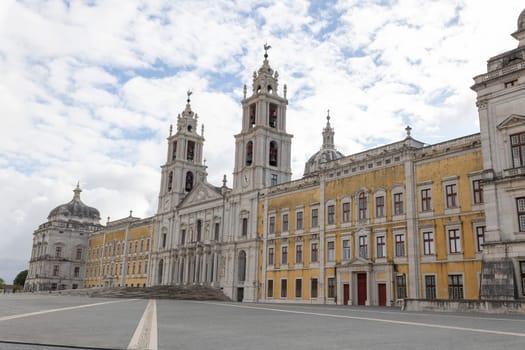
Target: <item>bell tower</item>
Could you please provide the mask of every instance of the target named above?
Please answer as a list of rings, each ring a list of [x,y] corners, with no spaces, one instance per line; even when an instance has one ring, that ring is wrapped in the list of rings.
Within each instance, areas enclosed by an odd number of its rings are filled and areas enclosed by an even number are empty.
[[[247,89],[244,85],[244,97],[242,101],[243,112],[241,132],[235,136],[235,157],[234,180],[233,188],[235,192],[246,192],[271,186],[290,181],[291,177],[291,140],[293,136],[286,133],[286,112],[288,102],[286,98],[287,88],[284,84],[283,97],[278,94],[278,73],[271,68],[268,59],[268,50],[272,47],[264,45],[265,53],[263,63],[257,72],[253,73],[252,91],[251,95],[247,97]]]
[[[205,181],[207,174],[203,160],[204,126],[202,126],[200,136],[197,132],[197,127],[198,115],[192,111],[190,101],[192,91],[187,91],[187,103],[183,112],[178,115],[176,132],[174,135],[172,126],[170,126],[170,133],[167,139],[168,143],[167,162],[162,166],[160,191],[159,196],[159,204],[158,213],[168,211],[176,207],[195,186],[198,183]]]

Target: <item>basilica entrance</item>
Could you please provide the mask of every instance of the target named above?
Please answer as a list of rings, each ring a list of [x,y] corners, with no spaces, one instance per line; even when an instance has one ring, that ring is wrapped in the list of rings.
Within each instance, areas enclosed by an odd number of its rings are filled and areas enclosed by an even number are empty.
[[[367,277],[366,273],[358,273],[357,276],[357,289],[358,305],[366,305],[367,297]]]

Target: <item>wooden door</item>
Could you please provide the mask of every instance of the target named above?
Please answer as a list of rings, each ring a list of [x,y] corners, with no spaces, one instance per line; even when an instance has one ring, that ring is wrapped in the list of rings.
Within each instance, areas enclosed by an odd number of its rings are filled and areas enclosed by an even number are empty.
[[[343,303],[344,305],[348,305],[349,297],[349,284],[344,284],[343,287],[344,287],[343,294]]]
[[[358,299],[358,305],[366,305],[367,295],[367,278],[366,273],[358,273],[357,276],[357,287],[358,291],[357,295]]]
[[[378,300],[379,306],[386,306],[386,284],[382,283],[380,284],[378,284]]]

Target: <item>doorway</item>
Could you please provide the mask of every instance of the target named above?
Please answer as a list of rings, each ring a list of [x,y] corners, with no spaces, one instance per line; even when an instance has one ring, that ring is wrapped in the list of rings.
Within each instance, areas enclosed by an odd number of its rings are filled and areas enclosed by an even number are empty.
[[[357,289],[358,305],[366,305],[367,295],[367,278],[366,273],[358,273],[357,276]]]
[[[242,302],[243,301],[244,293],[244,288],[240,287],[238,288],[237,289],[237,300],[238,302]]]
[[[381,283],[379,284],[378,285],[378,302],[379,306],[386,306],[386,284],[382,283]]]
[[[344,284],[343,287],[343,303],[344,305],[348,305],[349,297],[349,284]]]

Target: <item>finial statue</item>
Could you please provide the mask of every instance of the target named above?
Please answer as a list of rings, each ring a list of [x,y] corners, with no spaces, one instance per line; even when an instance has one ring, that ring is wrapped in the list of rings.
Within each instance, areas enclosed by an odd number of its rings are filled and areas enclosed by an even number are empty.
[[[193,92],[190,90],[188,90],[187,93],[187,102],[190,103],[190,96],[191,96]]]
[[[328,109],[327,112],[327,118],[326,116],[328,123],[330,120],[330,109]]]
[[[132,210],[130,210],[129,218],[130,217],[132,217]]]
[[[169,136],[172,136],[173,129],[173,125],[171,123],[170,125],[169,132]]]
[[[266,58],[268,57],[268,53],[267,53],[270,48],[271,50],[271,45],[268,45],[266,42],[264,45],[265,54],[264,57]]]
[[[223,187],[226,187],[227,183],[227,178],[226,174],[224,174],[223,179]]]

